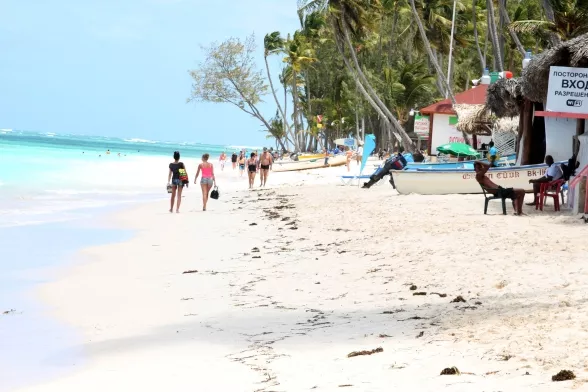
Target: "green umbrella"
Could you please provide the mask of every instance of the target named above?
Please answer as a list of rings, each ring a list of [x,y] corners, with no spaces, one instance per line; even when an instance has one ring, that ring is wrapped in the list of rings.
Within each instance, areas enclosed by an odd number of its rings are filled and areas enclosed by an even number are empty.
[[[479,153],[469,145],[462,143],[449,143],[436,148],[439,153],[452,155],[460,157],[472,156],[478,158],[480,157],[480,153]]]

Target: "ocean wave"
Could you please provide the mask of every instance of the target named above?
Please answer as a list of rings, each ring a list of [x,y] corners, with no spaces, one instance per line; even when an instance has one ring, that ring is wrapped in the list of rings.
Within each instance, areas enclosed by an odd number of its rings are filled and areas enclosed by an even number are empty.
[[[230,150],[232,149],[239,150],[244,150],[242,149],[249,150],[259,150],[263,149],[263,147],[257,146],[237,146],[232,145],[225,147]]]
[[[0,133],[4,134],[11,133],[14,131],[11,129],[0,129]]]
[[[160,142],[156,141],[145,139],[136,138],[133,138],[129,139],[124,139],[122,140],[126,142],[137,143],[141,143],[156,144]]]

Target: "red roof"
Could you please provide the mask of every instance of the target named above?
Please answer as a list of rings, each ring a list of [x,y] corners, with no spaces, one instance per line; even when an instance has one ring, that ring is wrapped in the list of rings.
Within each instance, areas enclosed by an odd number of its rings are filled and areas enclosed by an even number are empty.
[[[484,104],[486,100],[486,96],[488,85],[480,85],[478,86],[455,95],[456,100],[458,104]],[[419,110],[420,113],[427,114],[437,113],[444,114],[456,114],[452,107],[452,103],[450,99],[446,99],[433,104]]]

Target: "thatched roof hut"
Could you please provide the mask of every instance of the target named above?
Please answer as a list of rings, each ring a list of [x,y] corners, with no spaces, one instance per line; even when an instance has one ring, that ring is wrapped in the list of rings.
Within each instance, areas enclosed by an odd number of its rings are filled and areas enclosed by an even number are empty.
[[[522,77],[520,83],[523,95],[532,102],[545,102],[547,97],[549,76],[551,66],[563,66],[584,68],[588,67],[588,33],[567,41],[563,42],[558,46],[548,49],[533,59],[523,71]]]
[[[469,134],[482,135],[491,135],[491,132],[493,124],[490,114],[484,105],[476,104],[456,104],[452,106],[458,116],[458,122],[456,126],[458,130]]]
[[[518,134],[519,126],[519,115],[514,117],[500,118],[495,123],[493,128],[494,132],[505,132],[512,133],[516,135]]]
[[[518,117],[521,104],[523,100],[522,90],[519,77],[514,79],[500,79],[488,87],[486,99],[486,107],[496,116],[500,118],[514,117]]]
[[[454,109],[458,115],[458,122],[456,126],[458,130],[469,134],[473,134],[485,136],[490,136],[494,132],[508,132],[517,134],[519,126],[519,116],[517,115],[510,117],[498,118],[491,113],[485,105],[476,105],[458,104],[453,106]]]

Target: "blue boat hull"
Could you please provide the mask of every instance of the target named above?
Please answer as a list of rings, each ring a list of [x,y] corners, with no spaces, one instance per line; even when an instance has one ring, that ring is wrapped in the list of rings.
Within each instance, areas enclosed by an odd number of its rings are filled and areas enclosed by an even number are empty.
[[[420,170],[424,169],[435,170],[460,169],[469,169],[473,170],[474,159],[469,161],[454,162],[436,163],[419,163],[409,162],[405,168],[405,170]],[[501,160],[513,161],[516,159],[516,155],[512,154]],[[481,160],[487,163],[487,160]]]

